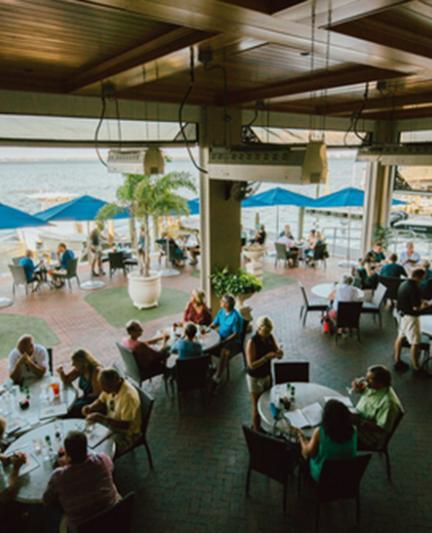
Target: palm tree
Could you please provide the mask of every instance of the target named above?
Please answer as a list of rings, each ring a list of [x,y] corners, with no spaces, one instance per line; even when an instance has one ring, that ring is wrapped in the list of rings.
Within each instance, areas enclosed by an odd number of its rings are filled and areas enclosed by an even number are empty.
[[[174,214],[188,214],[188,208],[187,201],[176,192],[183,189],[196,193],[196,187],[189,174],[184,172],[172,172],[162,176],[151,176],[136,174],[126,174],[124,183],[116,191],[117,203],[109,204],[102,208],[97,217],[103,220],[113,217],[120,209],[128,208],[131,216],[131,229],[135,230],[135,220],[139,219],[144,227],[145,235],[145,254],[144,265],[140,260],[140,274],[148,278],[150,274],[150,234],[149,227],[151,218]],[[133,243],[137,240],[131,235]]]

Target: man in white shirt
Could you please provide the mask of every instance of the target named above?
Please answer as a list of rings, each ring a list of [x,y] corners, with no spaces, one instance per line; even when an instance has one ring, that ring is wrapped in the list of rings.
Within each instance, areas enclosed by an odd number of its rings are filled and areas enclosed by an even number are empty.
[[[403,251],[400,256],[400,264],[405,267],[407,266],[410,267],[414,266],[418,264],[421,258],[419,253],[414,250],[414,246],[413,242],[407,242],[406,247],[406,251]]]
[[[346,275],[344,275],[341,283],[339,283],[329,296],[329,300],[333,301],[332,308],[329,312],[329,316],[332,320],[336,320],[338,307],[339,302],[355,302],[362,301],[362,295],[359,289],[353,286],[353,277]]]
[[[280,236],[276,242],[279,244],[284,244],[286,248],[287,251],[289,252],[291,248],[295,246],[295,243],[293,239],[292,239],[284,233],[282,236]]]
[[[46,349],[41,345],[35,344],[32,335],[22,335],[19,340],[16,347],[9,353],[8,360],[8,369],[10,378],[16,383],[20,383],[24,380],[30,378],[42,378],[46,371],[48,364],[48,354]]]

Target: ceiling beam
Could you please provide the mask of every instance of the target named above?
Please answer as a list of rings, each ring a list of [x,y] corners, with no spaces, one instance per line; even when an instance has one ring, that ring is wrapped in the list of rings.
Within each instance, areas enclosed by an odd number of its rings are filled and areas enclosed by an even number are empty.
[[[103,80],[133,68],[155,60],[181,49],[188,47],[204,40],[214,35],[214,33],[184,28],[177,28],[131,49],[117,55],[80,72],[71,78],[66,83],[66,92],[74,92],[86,86]]]
[[[316,21],[318,26],[326,28],[330,27],[331,28],[337,25],[355,21],[367,17],[380,13],[401,5],[411,3],[413,0],[364,0],[360,1],[356,0],[350,2],[345,5],[332,10],[331,15],[331,23],[328,27],[328,12],[318,15]]]
[[[301,93],[315,91],[373,81],[400,77],[400,73],[391,71],[362,66],[351,66],[343,68],[326,70],[317,73],[312,76],[309,74],[295,78],[290,78],[283,82],[261,86],[251,89],[234,92],[228,95],[229,104],[240,104],[259,100],[263,100],[286,96]]]
[[[303,51],[310,51],[311,43],[311,30],[310,26],[293,22],[282,17],[269,15],[234,5],[227,4],[217,0],[182,0],[181,4],[178,0],[63,0],[71,3],[110,8],[139,14],[151,20],[207,31],[232,33]],[[332,34],[331,45],[331,55],[332,59],[395,70],[406,73],[432,71],[432,59],[426,59],[413,53],[405,52],[357,38],[341,34]],[[327,31],[318,29],[315,33],[315,52],[324,57],[327,49]]]
[[[336,115],[349,113],[356,109],[363,107],[364,112],[376,110],[382,110],[386,109],[393,110],[405,105],[415,104],[432,103],[432,92],[425,92],[427,93],[415,94],[393,95],[389,94],[385,96],[370,99],[365,102],[361,99],[338,103],[330,103],[325,106],[320,106],[316,107],[316,112],[332,115]],[[294,100],[292,104],[296,104]]]

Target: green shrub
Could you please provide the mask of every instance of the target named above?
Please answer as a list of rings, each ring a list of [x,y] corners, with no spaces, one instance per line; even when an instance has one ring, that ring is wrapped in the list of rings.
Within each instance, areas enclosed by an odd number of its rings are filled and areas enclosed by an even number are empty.
[[[212,286],[217,296],[221,296],[225,294],[230,294],[234,296],[241,294],[249,294],[258,292],[262,289],[263,285],[262,281],[257,277],[242,270],[241,269],[234,273],[230,272],[227,267],[223,269],[218,270],[211,275],[211,280]]]

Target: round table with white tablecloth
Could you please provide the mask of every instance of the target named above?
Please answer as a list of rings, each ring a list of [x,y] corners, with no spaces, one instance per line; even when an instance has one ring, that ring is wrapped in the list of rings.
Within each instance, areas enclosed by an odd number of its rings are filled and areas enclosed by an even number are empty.
[[[321,298],[328,300],[332,292],[336,289],[337,285],[336,281],[335,283],[321,283],[314,286],[311,289],[312,294]],[[364,291],[360,289],[358,289],[360,297],[364,299]]]
[[[93,426],[86,425],[86,421],[81,419],[68,419],[66,420],[58,420],[38,427],[22,435],[7,448],[5,454],[9,455],[15,452],[24,452],[27,457],[27,462],[21,469],[22,474],[19,478],[16,499],[23,503],[40,503],[50,477],[54,469],[53,463],[59,448],[63,446],[63,440],[67,433],[72,430],[86,431],[89,448],[89,452],[104,452],[112,458],[115,452],[115,441],[110,437],[111,432],[104,426],[97,424]],[[46,437],[50,436],[52,455],[50,458]]]
[[[316,383],[294,382],[289,385],[295,386],[295,403],[289,410],[302,409],[317,402],[323,408],[327,399],[332,398],[343,398],[340,393],[328,387]],[[275,427],[275,422],[270,409],[270,403],[279,404],[279,399],[287,394],[287,384],[274,385],[271,390],[264,392],[260,397],[258,401],[258,410],[264,429],[270,430]],[[278,430],[289,429],[289,424],[284,429],[283,425],[278,424]],[[305,434],[310,434],[313,430],[305,431]]]

